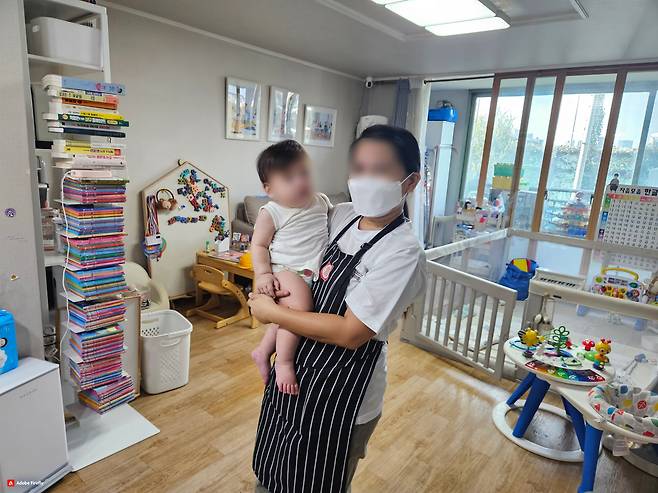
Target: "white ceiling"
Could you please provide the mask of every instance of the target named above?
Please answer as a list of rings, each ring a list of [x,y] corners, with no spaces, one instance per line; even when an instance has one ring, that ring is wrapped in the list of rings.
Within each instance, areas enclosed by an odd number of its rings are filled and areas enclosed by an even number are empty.
[[[443,38],[436,37],[369,0],[207,0],[203,1],[157,0],[115,0],[101,3],[131,8],[357,76],[428,75],[482,73],[504,70],[640,60],[658,60],[658,0],[578,0],[590,17],[583,19],[574,8],[572,0],[491,0],[511,21],[512,27],[506,30]]]

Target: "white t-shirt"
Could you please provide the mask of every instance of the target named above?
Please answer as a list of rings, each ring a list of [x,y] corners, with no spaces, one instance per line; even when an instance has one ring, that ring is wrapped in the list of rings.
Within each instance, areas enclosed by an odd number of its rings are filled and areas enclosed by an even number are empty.
[[[321,193],[317,193],[307,208],[289,208],[272,201],[262,206],[270,215],[274,224],[275,232],[269,247],[270,259],[274,272],[277,266],[298,272],[309,269],[317,276],[320,264],[328,243],[328,213],[332,206],[327,196]]]
[[[426,262],[425,255],[408,222],[400,226],[378,241],[370,250],[365,253],[361,261],[356,267],[347,289],[346,303],[356,317],[373,331],[376,339],[386,341],[390,333],[395,329],[397,322],[414,300],[424,291],[426,282]],[[357,416],[356,424],[363,424],[377,417],[382,411],[387,369],[386,361],[387,347],[384,345]],[[358,229],[358,221],[339,239],[338,246],[343,253],[353,255],[360,249],[361,245],[374,237],[379,231],[367,231]],[[356,215],[350,202],[335,206],[330,216],[330,235],[332,240]]]

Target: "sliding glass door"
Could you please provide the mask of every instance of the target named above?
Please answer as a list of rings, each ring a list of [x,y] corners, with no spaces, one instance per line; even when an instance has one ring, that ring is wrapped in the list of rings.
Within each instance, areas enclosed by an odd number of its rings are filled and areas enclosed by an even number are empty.
[[[608,183],[616,177],[621,184],[628,184],[650,186],[658,186],[658,106],[656,102],[656,92],[658,88],[658,72],[652,71],[645,72],[630,72],[626,80],[607,178]]]
[[[547,184],[544,194],[544,204],[541,225],[542,232],[564,235],[583,238],[587,235],[591,204],[594,194],[603,148],[603,143],[610,113],[616,75],[611,73],[601,75],[571,76],[566,78],[553,145]]]
[[[491,93],[479,93],[474,96],[462,197],[485,207],[502,199],[507,215],[507,224],[518,229],[590,239],[594,238],[606,185],[616,179],[621,184],[658,185],[658,64],[553,70],[495,75]]]
[[[550,117],[556,82],[556,76],[539,78],[535,80],[530,109],[524,148],[522,157],[520,178],[513,216],[511,224],[514,228],[526,230],[530,230],[536,201],[548,131]]]

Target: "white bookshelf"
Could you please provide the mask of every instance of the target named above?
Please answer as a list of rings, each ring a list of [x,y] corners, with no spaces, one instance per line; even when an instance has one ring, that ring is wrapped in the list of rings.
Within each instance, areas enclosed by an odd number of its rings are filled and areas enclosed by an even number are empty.
[[[75,419],[67,424],[67,438],[70,464],[73,470],[78,470],[157,433],[160,431],[128,404],[117,407],[102,415],[77,403],[76,387],[70,382],[68,360],[65,355],[60,354],[60,370],[64,405],[67,413]],[[92,65],[65,59],[48,57],[25,51],[34,104],[39,108],[39,99],[44,97],[40,81],[45,74],[56,74],[106,82],[111,82],[108,24],[107,12],[105,7],[77,0],[23,0],[25,25],[21,26],[24,31],[31,20],[40,17],[52,17],[71,22],[89,22],[100,31],[100,65]],[[33,149],[32,156],[42,158],[44,167],[43,180],[49,184],[49,200],[51,204],[69,202],[61,200],[61,178],[66,169],[53,165],[51,149]],[[62,295],[62,270],[67,262],[65,256],[56,252],[42,252],[43,266],[53,268],[54,288],[58,302],[53,314],[64,309],[65,301]],[[124,322],[131,325],[125,331],[139,335],[139,312],[136,320]],[[29,120],[38,125],[43,120],[38,109],[28,116]],[[63,138],[57,134],[49,134],[46,140]],[[66,327],[66,314],[60,323],[60,331]],[[82,299],[69,293],[69,297],[78,301]],[[56,316],[51,316],[50,323],[56,323]],[[138,345],[133,343],[132,351],[136,351]],[[138,389],[139,379],[135,378],[135,383]],[[34,217],[40,217],[37,209]],[[65,339],[63,346],[68,345]]]
[[[100,57],[101,62],[99,66],[77,63],[73,61],[49,57],[28,53],[28,59],[30,71],[30,78],[33,82],[37,82],[48,73],[52,73],[87,78],[101,79],[106,82],[111,82],[109,48],[109,40],[107,12],[105,7],[78,0],[24,0],[25,25],[35,18],[45,16],[73,22],[92,21],[101,32]]]

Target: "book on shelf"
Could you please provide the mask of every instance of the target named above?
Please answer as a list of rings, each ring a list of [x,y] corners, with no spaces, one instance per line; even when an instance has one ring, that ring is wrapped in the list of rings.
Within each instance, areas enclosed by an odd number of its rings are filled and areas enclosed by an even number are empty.
[[[51,101],[49,103],[49,109],[48,113],[53,114],[62,114],[71,116],[73,115],[85,117],[99,118],[109,120],[124,120],[124,117],[115,110],[100,110],[92,109],[88,106],[64,104]]]
[[[80,155],[103,156],[123,156],[124,152],[124,149],[117,147],[104,147],[91,144],[87,146],[77,145],[53,145],[51,149],[59,154],[70,154],[73,156]]]
[[[53,152],[52,157],[57,160],[57,165],[62,165],[72,167],[114,167],[121,168],[126,166],[126,159],[122,156],[108,156],[96,155],[92,156],[86,155],[76,155],[65,153],[59,153]]]
[[[90,128],[65,125],[56,127],[48,125],[48,131],[52,133],[62,134],[66,133],[71,134],[95,136],[108,137],[122,138],[126,137],[126,133],[122,132],[97,128]]]
[[[89,102],[112,104],[118,104],[118,96],[110,94],[104,94],[99,92],[60,88],[56,88],[54,87],[47,90],[47,95],[53,98],[65,99],[75,101],[82,101],[78,104],[83,104],[88,105]]]
[[[101,93],[106,93],[118,95],[125,95],[125,87],[121,84],[96,81],[52,74],[48,74],[43,77],[41,82],[44,89],[55,88],[61,88],[96,92]]]
[[[116,111],[118,107],[118,103],[110,103],[99,101],[88,101],[79,99],[67,98],[50,98],[50,104],[54,104],[62,106],[73,106],[79,108],[90,108],[94,111]]]
[[[125,371],[120,378],[114,382],[96,387],[88,390],[84,390],[78,394],[81,403],[102,414],[117,406],[135,399],[135,391],[132,378]]]
[[[69,122],[105,125],[117,127],[129,127],[129,121],[124,119],[107,118],[96,116],[87,116],[78,114],[58,113],[45,113],[42,115],[45,120],[54,121]]]
[[[102,141],[85,141],[69,139],[55,139],[53,142],[52,147],[65,152],[70,152],[65,150],[66,147],[81,148],[116,149],[124,150],[126,146],[125,145],[112,142]]]

